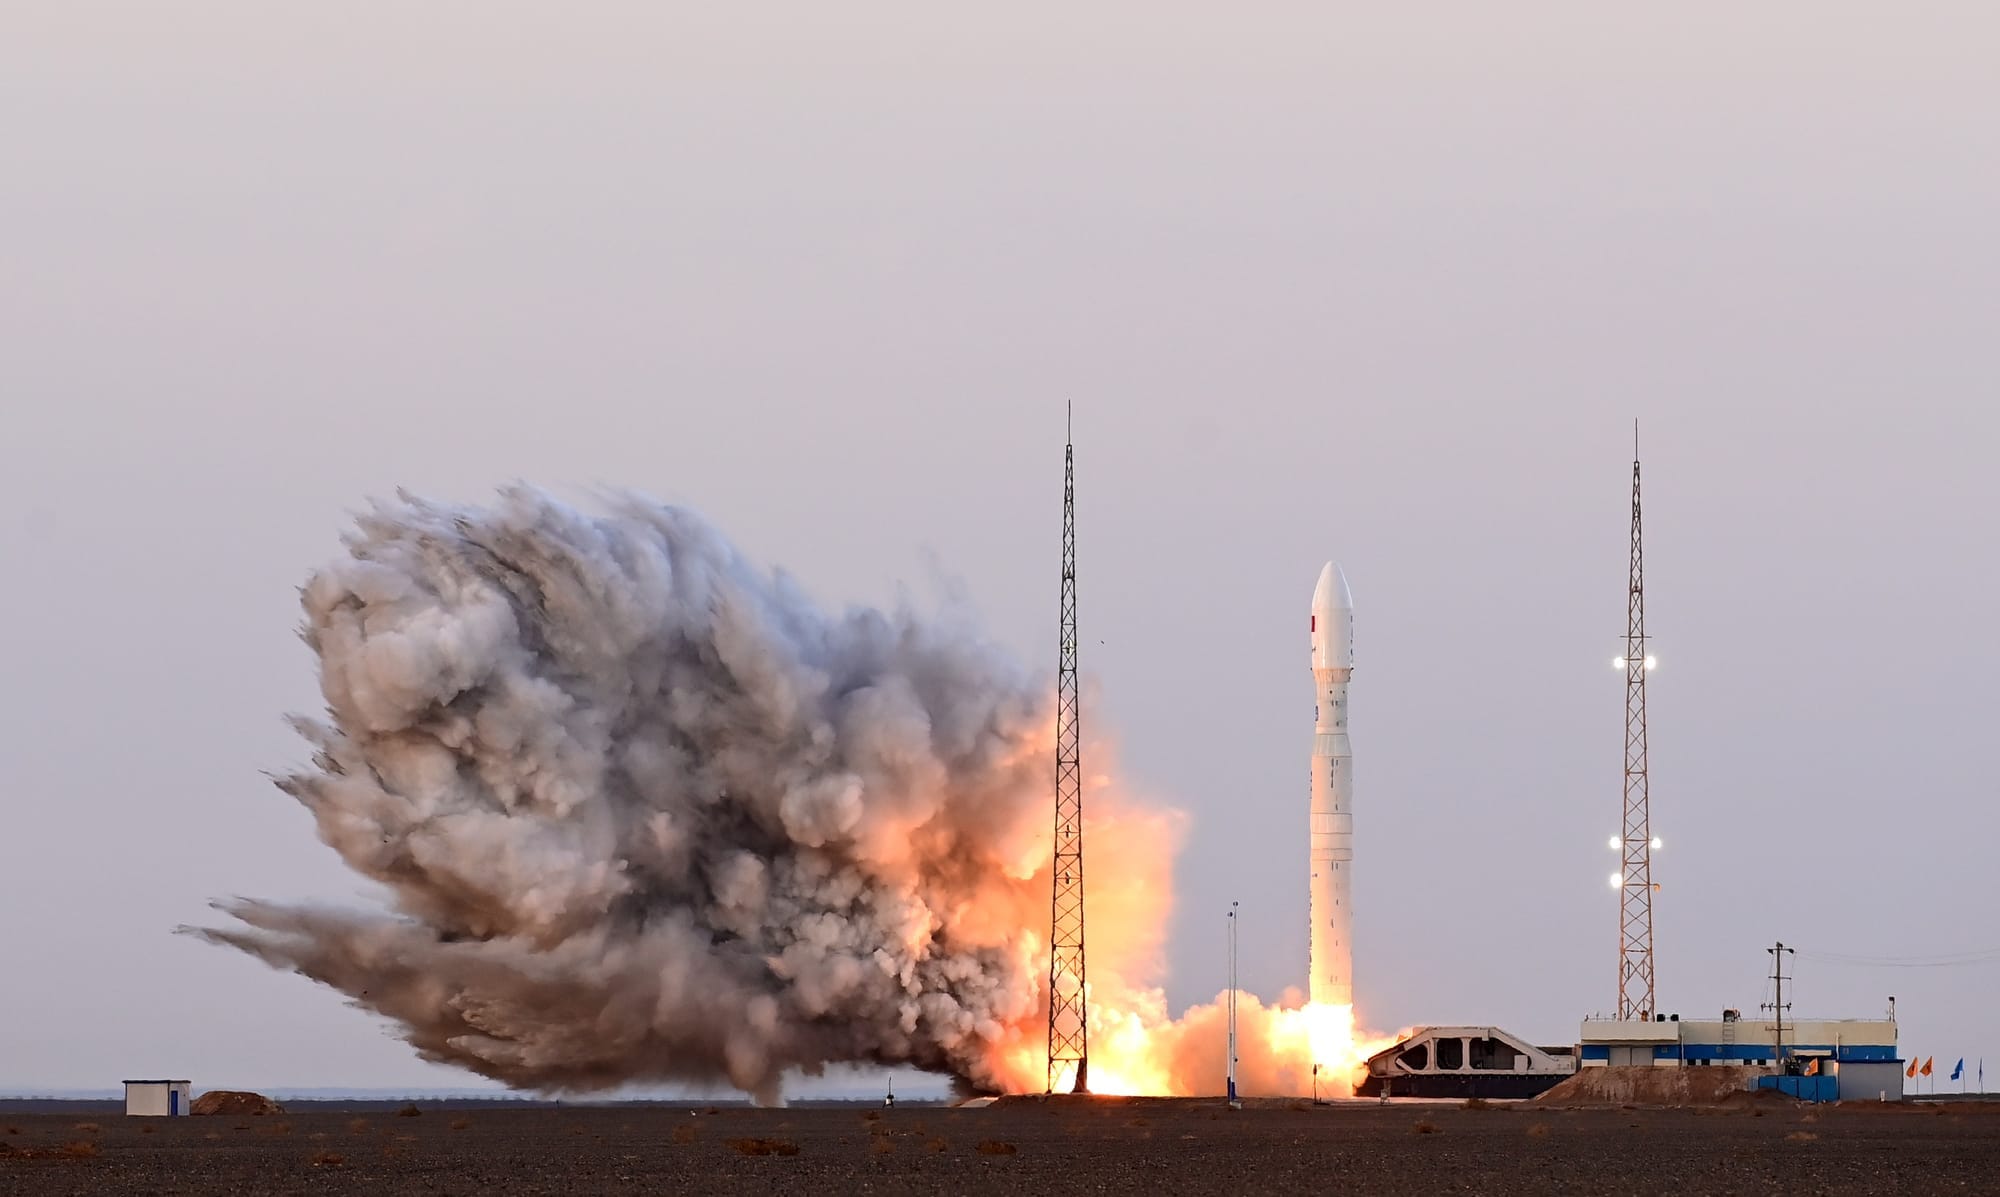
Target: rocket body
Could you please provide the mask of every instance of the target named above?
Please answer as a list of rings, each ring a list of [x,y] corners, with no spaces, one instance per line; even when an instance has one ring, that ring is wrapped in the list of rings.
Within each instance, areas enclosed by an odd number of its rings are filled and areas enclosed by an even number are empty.
[[[1317,692],[1309,806],[1310,919],[1309,1000],[1316,1005],[1352,1005],[1351,906],[1353,781],[1347,712],[1347,691],[1353,665],[1353,602],[1344,574],[1330,561],[1318,577],[1311,608],[1311,667]]]

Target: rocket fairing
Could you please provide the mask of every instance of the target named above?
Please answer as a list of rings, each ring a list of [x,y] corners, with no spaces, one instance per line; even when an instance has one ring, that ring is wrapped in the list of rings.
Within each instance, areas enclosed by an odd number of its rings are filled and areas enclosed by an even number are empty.
[[[1329,560],[1319,575],[1310,610],[1311,667],[1315,682],[1316,705],[1309,808],[1310,917],[1309,998],[1313,1004],[1352,1005],[1351,935],[1352,807],[1352,766],[1347,717],[1347,689],[1353,666],[1353,602],[1344,574]]]

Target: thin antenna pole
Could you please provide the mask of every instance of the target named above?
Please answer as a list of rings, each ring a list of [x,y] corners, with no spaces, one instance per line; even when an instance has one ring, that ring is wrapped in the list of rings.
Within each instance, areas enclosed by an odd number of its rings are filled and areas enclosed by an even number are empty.
[[[1088,1093],[1086,984],[1083,891],[1083,827],[1081,814],[1079,705],[1077,671],[1078,647],[1075,565],[1074,488],[1074,453],[1069,433],[1070,413],[1066,404],[1066,430],[1055,784],[1055,824],[1052,891],[1047,1090],[1051,1094],[1068,1083],[1071,1092]]]
[[[1229,971],[1227,1005],[1228,1030],[1227,1039],[1227,1101],[1233,1108],[1237,1103],[1237,1067],[1238,1061],[1237,1038],[1237,920],[1238,902],[1232,900],[1228,916],[1228,957]]]
[[[1627,643],[1622,661],[1626,671],[1626,717],[1620,925],[1618,1014],[1621,1019],[1651,1019],[1657,1012],[1653,930],[1646,693],[1646,677],[1652,664],[1644,622],[1641,468],[1637,454],[1638,426],[1635,419],[1635,455],[1632,473]]]

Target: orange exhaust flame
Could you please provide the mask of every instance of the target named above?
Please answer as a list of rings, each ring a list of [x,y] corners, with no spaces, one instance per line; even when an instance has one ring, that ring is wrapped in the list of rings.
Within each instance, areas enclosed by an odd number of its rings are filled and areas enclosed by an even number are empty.
[[[1226,1091],[1227,1018],[1226,993],[1173,1019],[1166,1015],[1163,996],[1155,990],[1136,1007],[1110,1008],[1092,998],[1089,1091],[1106,1095],[1186,1096],[1221,1095]],[[1368,1056],[1395,1042],[1387,1036],[1356,1033],[1352,1006],[1266,1005],[1254,994],[1238,993],[1238,1090],[1246,1096],[1342,1097],[1351,1095]],[[1011,1092],[1042,1092],[1045,1085],[1045,1043],[1028,1036],[996,1060],[995,1070]]]
[[[1089,1090],[1104,1095],[1218,1096],[1226,1092],[1227,993],[1172,1018],[1156,980],[1163,970],[1162,939],[1172,905],[1171,866],[1183,823],[1179,814],[1134,806],[1112,791],[1107,777],[1087,781],[1085,835],[1089,855],[1085,919],[1088,956]],[[1311,1096],[1316,1090],[1323,1097],[1350,1096],[1368,1056],[1394,1043],[1389,1036],[1358,1031],[1353,1006],[1310,1005],[1293,989],[1268,1006],[1255,994],[1238,994],[1238,1090],[1246,1096]],[[1045,1004],[1033,1019],[999,1029],[988,1058],[991,1077],[1010,1093],[1042,1093],[1048,1088]],[[1049,882],[1047,840],[1034,884],[1045,903]],[[1045,985],[1048,956],[1041,934],[1030,943]],[[1103,749],[1087,745],[1086,760]]]

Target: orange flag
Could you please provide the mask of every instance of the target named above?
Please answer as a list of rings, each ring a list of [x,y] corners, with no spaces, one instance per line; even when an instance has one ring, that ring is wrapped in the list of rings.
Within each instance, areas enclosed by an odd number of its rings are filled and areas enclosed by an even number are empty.
[[[1918,1063],[1912,1058],[1906,1071],[1906,1078],[1916,1078],[1918,1070]]]
[[[1814,1058],[1808,1062],[1803,1071],[1803,1075],[1810,1076],[1815,1076],[1819,1074],[1820,1066],[1820,1062],[1819,1058]]]
[[[1928,1076],[1932,1075],[1933,1063],[1934,1057],[1928,1057],[1920,1070],[1921,1075]]]

